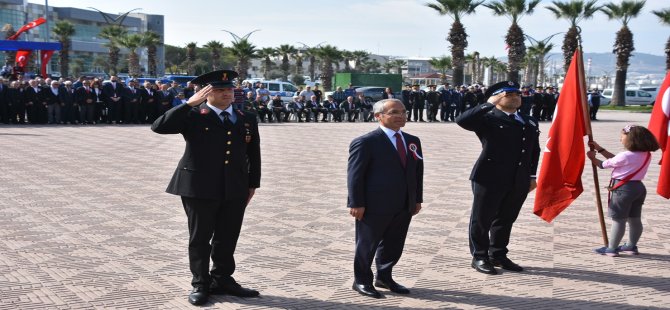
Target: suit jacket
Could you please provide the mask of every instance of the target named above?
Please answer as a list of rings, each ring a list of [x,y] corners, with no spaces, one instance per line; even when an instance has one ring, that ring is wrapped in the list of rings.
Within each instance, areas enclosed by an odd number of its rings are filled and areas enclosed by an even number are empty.
[[[465,111],[455,120],[463,128],[476,133],[482,145],[482,151],[471,172],[470,180],[483,184],[492,184],[502,187],[508,187],[515,186],[528,188],[531,177],[536,174],[540,152],[539,141],[539,129],[537,120],[521,113],[516,113],[524,119],[524,124],[509,118],[506,113],[498,109],[492,103],[486,103]]]
[[[173,107],[157,119],[151,127],[154,132],[161,134],[182,134],[186,142],[185,152],[178,165],[166,190],[168,193],[188,197],[204,199],[220,199],[224,198],[228,200],[247,199],[250,188],[258,188],[260,184],[261,169],[260,140],[256,116],[251,113],[245,113],[235,109],[237,120],[232,129],[226,130],[219,116],[204,103],[199,106],[193,107],[183,104]]]
[[[357,138],[351,142],[349,154],[347,183],[348,187],[348,199],[347,204],[348,208],[359,207],[366,207],[365,214],[394,214],[403,209],[414,212],[417,203],[422,203],[423,181],[423,159],[415,158],[414,154],[410,149],[410,145],[415,145],[419,158],[423,154],[420,141],[418,137],[402,132],[407,145],[407,161],[406,168],[403,168],[397,151],[382,129],[378,129]]]
[[[84,87],[80,87],[75,90],[75,102],[81,106],[86,105],[94,105],[96,101],[96,95],[93,89],[89,87],[88,93]],[[92,103],[87,103],[86,100],[90,98],[91,102]]]
[[[31,102],[32,102],[33,105],[40,104],[42,103],[42,97],[41,90],[39,87],[37,93],[33,87],[26,87],[24,92],[23,93],[23,100],[26,105]]]
[[[41,98],[44,103],[45,101],[47,105],[58,104],[64,103],[62,101],[62,93],[64,90],[59,89],[58,91],[58,95],[54,94],[51,88],[47,87],[48,88],[43,88],[41,91]]]
[[[102,89],[103,101],[110,103],[114,102],[110,99],[113,97],[122,97],[125,91],[124,90],[124,86],[117,82],[116,84],[116,88],[114,88],[111,82],[108,82],[103,84]],[[120,100],[116,102],[119,103],[123,100]]]
[[[124,98],[124,102],[131,104],[137,105],[141,104],[142,99],[144,91],[140,90],[142,89],[129,87],[125,89]],[[135,92],[133,94],[133,88]]]

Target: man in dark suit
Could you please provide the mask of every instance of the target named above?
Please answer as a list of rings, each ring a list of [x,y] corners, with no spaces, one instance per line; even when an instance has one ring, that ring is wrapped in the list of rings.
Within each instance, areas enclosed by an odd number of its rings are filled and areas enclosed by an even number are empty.
[[[79,105],[80,109],[80,117],[81,123],[94,124],[95,122],[94,118],[95,112],[96,95],[92,89],[90,80],[84,80],[81,87],[77,88],[75,91],[75,102]]]
[[[188,299],[193,305],[200,305],[207,302],[209,294],[227,294],[243,297],[254,297],[259,295],[258,291],[242,287],[232,277],[235,267],[234,253],[242,224],[245,209],[260,184],[261,169],[260,144],[256,115],[235,109],[231,105],[234,99],[233,81],[237,76],[236,71],[220,70],[202,75],[193,80],[193,84],[210,84],[195,93],[186,103],[174,107],[159,117],[152,125],[152,130],[161,134],[182,134],[186,142],[186,148],[166,192],[180,196],[188,219],[189,235],[189,259],[193,289]],[[209,268],[210,255],[213,261],[211,272]]]
[[[373,108],[374,115],[380,124],[380,128],[353,140],[350,146],[348,166],[348,197],[347,204],[350,214],[356,218],[356,249],[354,263],[355,281],[352,288],[364,296],[380,298],[381,294],[374,288],[371,266],[376,255],[377,276],[375,286],[385,288],[395,293],[408,294],[409,290],[392,279],[392,269],[397,263],[401,256],[411,218],[421,210],[423,186],[423,162],[421,144],[419,139],[400,130],[405,125],[407,112],[402,102],[396,99],[387,99],[376,102]]]
[[[107,122],[108,124],[120,122],[122,113],[123,103],[123,96],[125,92],[124,87],[118,80],[117,76],[110,76],[110,82],[103,85],[102,90],[103,97],[108,109],[108,118]]]
[[[477,134],[483,148],[470,176],[474,197],[469,229],[469,243],[472,256],[472,267],[481,273],[496,274],[495,266],[512,271],[522,272],[523,268],[507,258],[509,240],[512,227],[525,200],[528,193],[536,187],[535,177],[540,153],[539,142],[539,130],[537,120],[527,115],[516,112],[521,104],[519,85],[515,82],[505,81],[493,85],[486,90],[487,103],[475,107],[466,111],[457,118],[457,122],[460,126]]]
[[[124,101],[125,102],[124,109],[124,123],[127,124],[133,123],[138,124],[140,123],[139,112],[142,99],[142,92],[138,87],[139,85],[137,80],[133,79],[129,81],[129,82],[124,95],[125,96]]]

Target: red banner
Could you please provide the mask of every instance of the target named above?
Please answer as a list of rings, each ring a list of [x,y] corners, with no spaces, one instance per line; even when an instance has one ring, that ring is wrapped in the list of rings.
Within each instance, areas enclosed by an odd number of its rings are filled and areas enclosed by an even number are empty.
[[[46,22],[46,19],[45,19],[41,17],[27,24],[22,27],[12,36],[6,39],[9,40],[16,40],[19,36],[21,34]]]
[[[542,161],[536,193],[534,213],[549,223],[574,201],[583,191],[581,178],[585,161],[584,137],[587,132],[585,123],[583,95],[586,91],[585,86],[579,77],[580,65],[583,68],[581,51],[577,49],[574,54],[563,85],[556,107],[557,111],[550,129]]]
[[[657,188],[657,193],[664,198],[670,199],[670,72],[668,72],[662,85],[659,89],[649,123],[648,128],[654,135],[659,142],[662,152],[661,166],[659,176]]]
[[[40,50],[41,58],[41,75],[44,77],[48,76],[47,75],[47,65],[51,58],[54,52],[53,50],[42,50],[41,52]]]
[[[18,67],[24,68],[26,65],[28,61],[28,59],[32,51],[24,50],[18,50],[16,54],[16,58],[15,62],[16,62]]]

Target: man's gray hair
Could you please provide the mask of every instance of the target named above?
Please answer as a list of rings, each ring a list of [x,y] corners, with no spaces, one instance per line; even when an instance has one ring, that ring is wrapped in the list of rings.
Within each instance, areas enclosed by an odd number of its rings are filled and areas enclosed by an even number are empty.
[[[379,113],[383,113],[385,104],[388,102],[396,101],[402,103],[400,100],[396,99],[382,99],[384,100],[377,101],[373,106],[373,113],[375,114]]]

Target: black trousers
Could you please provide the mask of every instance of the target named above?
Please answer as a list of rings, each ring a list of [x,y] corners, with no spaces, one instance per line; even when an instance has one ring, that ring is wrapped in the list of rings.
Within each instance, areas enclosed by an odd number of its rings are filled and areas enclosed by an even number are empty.
[[[191,282],[193,287],[208,287],[213,279],[220,283],[231,279],[235,269],[235,261],[233,256],[239,236],[247,201],[212,200],[182,197],[183,206],[188,218],[189,238],[189,264],[193,277]],[[212,267],[210,272],[209,266],[210,256],[212,260]]]
[[[373,274],[371,270],[371,266],[374,258],[375,258],[378,279],[390,280],[392,277],[392,269],[399,260],[402,254],[408,229],[412,217],[408,210],[403,210],[395,214],[374,214],[366,213],[361,221],[356,220],[356,246],[354,262],[354,272],[356,284],[372,284],[373,280]]]
[[[512,227],[526,198],[528,192],[529,186],[519,186],[508,188],[504,188],[497,185],[484,185],[476,182],[472,182],[472,187],[474,198],[469,227],[469,242],[471,254],[477,259],[485,259],[489,257],[505,257],[508,252],[507,246],[509,242]]]

